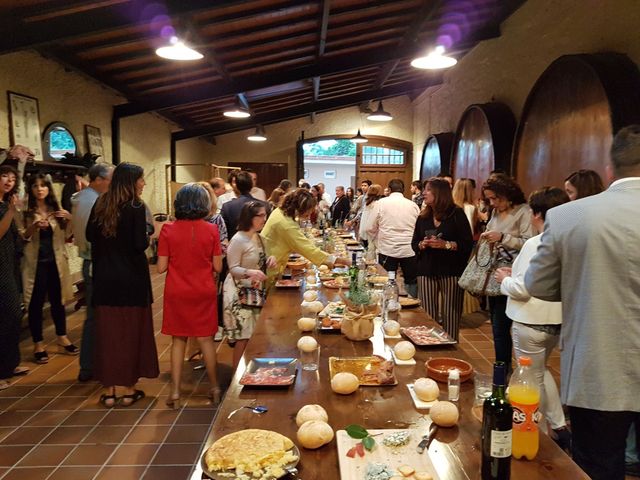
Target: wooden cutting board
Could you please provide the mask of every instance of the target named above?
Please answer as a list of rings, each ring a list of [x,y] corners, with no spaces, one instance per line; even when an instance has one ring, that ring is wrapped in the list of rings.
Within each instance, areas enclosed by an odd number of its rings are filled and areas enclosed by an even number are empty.
[[[423,436],[429,431],[425,429],[413,429],[408,443],[400,447],[386,447],[382,441],[385,436],[397,432],[403,431],[407,429],[376,429],[368,430],[370,435],[375,435],[376,444],[372,452],[366,451],[364,457],[357,456],[350,458],[346,456],[348,450],[361,441],[349,437],[345,430],[336,431],[340,473],[341,480],[364,480],[368,463],[382,463],[387,465],[395,474],[400,475],[396,468],[407,464],[416,471],[425,471],[431,474],[434,480],[440,480],[426,449],[423,454],[419,454],[416,449]],[[410,475],[409,479],[414,478]]]

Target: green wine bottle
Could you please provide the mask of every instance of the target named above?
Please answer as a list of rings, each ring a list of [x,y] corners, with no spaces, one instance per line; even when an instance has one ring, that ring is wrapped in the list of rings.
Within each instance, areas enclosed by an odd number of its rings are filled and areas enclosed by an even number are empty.
[[[510,480],[512,437],[512,408],[506,397],[506,366],[504,362],[495,362],[494,366],[492,395],[484,400],[483,411],[483,420],[481,437],[482,451],[481,480]]]

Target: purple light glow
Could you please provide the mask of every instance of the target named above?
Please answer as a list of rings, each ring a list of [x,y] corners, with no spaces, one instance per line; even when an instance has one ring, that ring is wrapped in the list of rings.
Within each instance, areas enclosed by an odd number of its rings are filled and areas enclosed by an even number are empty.
[[[175,29],[170,25],[165,25],[161,28],[160,32],[160,36],[164,39],[168,39],[176,35]]]

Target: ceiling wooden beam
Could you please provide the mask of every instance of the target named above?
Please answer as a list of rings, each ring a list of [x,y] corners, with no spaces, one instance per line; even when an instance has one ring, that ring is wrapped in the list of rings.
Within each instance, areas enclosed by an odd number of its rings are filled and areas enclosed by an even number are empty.
[[[394,49],[379,49],[357,55],[349,54],[321,58],[314,64],[290,69],[277,74],[267,75],[263,74],[234,78],[234,86],[224,82],[185,89],[179,92],[174,92],[169,95],[153,95],[139,98],[138,101],[116,106],[114,113],[121,118],[147,112],[167,109],[183,105],[259,89],[311,78],[318,76],[330,75],[372,66],[398,58],[410,57],[419,53],[421,49],[413,47],[406,50]],[[462,53],[475,45],[478,39],[474,39],[467,44],[458,46],[451,54]]]
[[[423,4],[416,16],[414,20],[410,25],[404,35],[399,44],[399,49],[405,49],[415,46],[419,34],[424,24],[431,20],[438,11],[442,4],[442,0],[423,0]],[[392,74],[401,59],[394,59],[382,66],[374,83],[374,88],[381,88]]]
[[[142,9],[135,6],[134,2],[127,2],[51,18],[41,21],[28,22],[28,17],[39,13],[33,7],[17,10],[12,15],[3,17],[3,39],[0,45],[0,54],[47,45],[98,33],[105,31],[121,29],[129,27],[150,24],[152,20],[146,21],[141,21],[139,16]],[[208,0],[165,0],[161,3],[166,7],[166,13],[171,17],[183,17],[201,11],[219,9],[243,3],[248,3],[252,0],[219,0],[215,2]]]
[[[322,100],[289,108],[275,112],[259,114],[244,121],[227,121],[212,125],[185,130],[172,133],[172,138],[177,141],[207,135],[219,135],[252,128],[259,124],[266,125],[280,122],[309,115],[313,112],[336,110],[358,104],[367,100],[388,98],[406,94],[415,90],[423,90],[431,86],[441,83],[443,74],[439,73],[423,79],[417,82],[408,82],[375,90],[370,90],[328,100]]]
[[[324,54],[326,46],[326,42],[331,5],[330,4],[330,0],[321,0],[321,11],[319,35],[319,39],[316,59],[320,59]],[[319,99],[320,81],[320,77],[317,76],[312,78],[313,90],[313,101],[315,102]],[[311,112],[310,120],[313,124],[315,121],[315,112]]]

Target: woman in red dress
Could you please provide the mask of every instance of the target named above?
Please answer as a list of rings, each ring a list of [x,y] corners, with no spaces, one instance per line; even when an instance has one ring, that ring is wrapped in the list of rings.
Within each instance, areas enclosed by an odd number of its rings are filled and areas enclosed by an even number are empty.
[[[165,283],[162,334],[172,335],[171,362],[172,390],[166,402],[171,408],[180,408],[180,382],[186,345],[188,337],[196,337],[203,355],[208,376],[211,384],[210,397],[214,405],[220,402],[220,391],[216,379],[216,356],[213,338],[218,328],[216,297],[215,273],[222,270],[222,254],[219,234],[217,226],[203,220],[209,215],[211,200],[208,193],[201,185],[190,183],[185,185],[177,192],[174,206],[176,221],[164,225],[159,238],[157,267],[159,274],[168,271]]]

